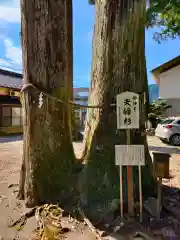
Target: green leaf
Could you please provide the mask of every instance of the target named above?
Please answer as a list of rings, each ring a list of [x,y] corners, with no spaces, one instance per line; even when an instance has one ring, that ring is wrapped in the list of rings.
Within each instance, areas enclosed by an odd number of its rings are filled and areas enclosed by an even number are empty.
[[[147,10],[147,28],[156,26],[157,27],[161,27],[161,30],[158,34],[157,31],[154,35],[154,39],[160,42],[169,38],[173,39],[177,37],[180,37],[180,0],[150,0],[149,8]]]

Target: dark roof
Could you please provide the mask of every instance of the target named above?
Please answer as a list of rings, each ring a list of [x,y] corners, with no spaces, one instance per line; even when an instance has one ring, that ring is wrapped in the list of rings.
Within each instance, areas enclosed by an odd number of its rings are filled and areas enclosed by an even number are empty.
[[[156,74],[160,73],[159,74],[167,71],[179,65],[180,65],[180,55],[167,62],[157,67],[150,72],[154,73],[158,73]]]
[[[22,81],[23,75],[19,73],[14,72],[2,69],[0,69],[0,86],[3,87],[14,89],[20,89],[22,86]],[[8,77],[6,78],[3,77]]]
[[[0,69],[0,74],[7,76],[10,76],[18,78],[22,78],[24,76],[22,74],[10,71],[2,69]]]

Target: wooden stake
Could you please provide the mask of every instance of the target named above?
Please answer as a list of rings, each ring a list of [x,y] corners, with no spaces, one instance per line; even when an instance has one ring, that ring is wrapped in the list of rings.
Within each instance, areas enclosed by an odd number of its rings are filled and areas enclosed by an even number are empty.
[[[133,199],[133,173],[132,166],[127,166],[127,177],[128,193],[128,212],[132,217],[134,214]],[[130,129],[128,129],[126,130],[127,136],[127,145],[130,145],[131,144],[130,133]]]
[[[159,178],[158,183],[158,192],[157,207],[157,212],[156,219],[159,220],[160,220],[161,205],[162,199],[161,200],[162,196],[162,178]]]
[[[120,166],[120,214],[122,220],[123,218],[123,188],[122,173],[122,166]]]
[[[139,172],[139,194],[140,208],[140,222],[144,221],[143,220],[143,212],[142,197],[142,180],[141,171],[141,167],[139,164],[138,168]]]

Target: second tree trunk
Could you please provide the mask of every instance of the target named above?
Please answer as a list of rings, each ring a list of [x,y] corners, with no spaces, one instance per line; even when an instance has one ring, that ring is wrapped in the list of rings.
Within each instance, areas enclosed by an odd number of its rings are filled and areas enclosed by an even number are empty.
[[[145,22],[146,4],[145,0],[135,1],[137,0],[127,0],[105,1],[96,0],[95,5],[95,25],[93,43],[93,55],[89,104],[94,105],[102,105],[103,109],[89,109],[87,113],[87,121],[85,129],[85,142],[84,157],[86,161],[86,166],[82,174],[81,195],[83,203],[86,204],[94,209],[94,205],[103,204],[106,209],[111,206],[113,200],[119,199],[119,168],[115,166],[115,145],[120,144],[126,144],[126,135],[124,130],[117,131],[116,114],[116,109],[109,105],[116,102],[116,95],[125,91],[131,91],[140,94],[140,129],[131,131],[132,144],[144,144],[146,151],[146,166],[142,169],[143,179],[143,187],[144,195],[150,193],[149,191],[152,187],[153,178],[152,175],[152,163],[149,155],[145,133],[145,123],[147,119],[147,109],[148,89],[146,72],[145,51]],[[134,181],[135,197],[138,192],[138,174],[137,167],[134,167]],[[127,201],[127,193],[126,172],[124,168],[123,174],[124,184],[124,201]],[[98,215],[98,213],[95,209],[91,214]]]

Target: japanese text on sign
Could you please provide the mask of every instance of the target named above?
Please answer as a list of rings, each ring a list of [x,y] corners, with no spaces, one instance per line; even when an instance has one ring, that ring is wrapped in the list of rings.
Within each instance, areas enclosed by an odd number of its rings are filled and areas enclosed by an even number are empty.
[[[117,128],[120,129],[134,129],[139,128],[139,95],[135,93],[131,92],[124,92],[118,95],[117,96]]]
[[[115,148],[115,153],[116,165],[123,166],[132,166],[145,165],[144,149],[144,145],[116,145]]]

